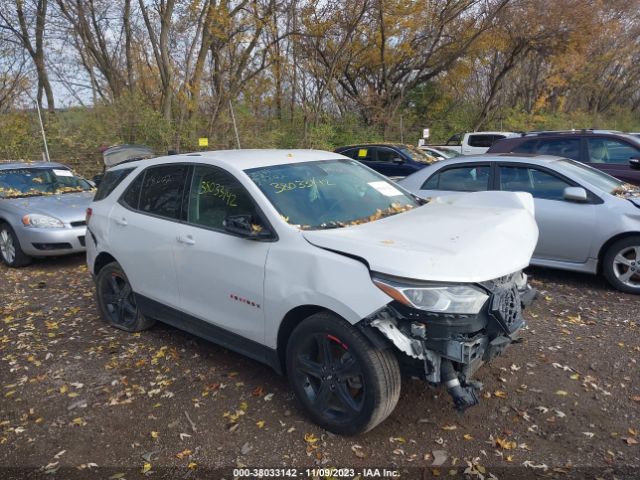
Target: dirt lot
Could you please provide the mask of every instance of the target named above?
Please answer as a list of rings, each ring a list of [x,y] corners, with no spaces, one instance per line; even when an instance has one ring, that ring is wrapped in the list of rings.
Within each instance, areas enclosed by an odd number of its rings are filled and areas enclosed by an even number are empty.
[[[131,335],[106,326],[96,314],[92,282],[80,256],[41,261],[21,270],[0,269],[0,478],[233,478],[233,467],[260,468],[297,467],[296,471],[282,472],[300,478],[314,477],[309,468],[343,468],[335,478],[367,477],[377,472],[362,470],[367,467],[388,468],[384,474],[400,474],[403,478],[464,477],[481,478],[640,478],[640,388],[638,359],[640,355],[640,298],[615,292],[594,277],[543,270],[529,272],[542,297],[526,313],[529,324],[522,344],[512,346],[503,357],[480,370],[477,378],[485,383],[483,402],[462,416],[453,411],[447,393],[411,379],[405,380],[400,401],[393,415],[374,431],[356,438],[337,438],[304,419],[285,381],[267,367],[162,324],[144,333]]]

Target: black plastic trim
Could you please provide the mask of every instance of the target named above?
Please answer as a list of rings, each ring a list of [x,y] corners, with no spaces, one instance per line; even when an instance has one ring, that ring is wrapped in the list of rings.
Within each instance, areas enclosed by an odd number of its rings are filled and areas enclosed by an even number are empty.
[[[206,321],[185,313],[142,295],[136,294],[136,302],[143,314],[209,341],[270,366],[279,374],[283,374],[277,350],[248,339],[212,324]]]

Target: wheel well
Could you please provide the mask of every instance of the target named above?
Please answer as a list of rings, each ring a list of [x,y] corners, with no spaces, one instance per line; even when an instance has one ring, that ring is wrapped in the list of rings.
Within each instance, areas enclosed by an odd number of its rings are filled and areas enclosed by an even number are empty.
[[[602,262],[607,251],[611,245],[620,240],[626,238],[636,236],[640,236],[640,232],[625,232],[612,237],[604,243],[599,252],[598,257],[598,271],[600,272],[602,268]]]
[[[286,373],[286,350],[289,337],[297,325],[313,314],[323,311],[330,311],[325,308],[315,305],[302,305],[291,310],[286,314],[281,323],[278,331],[277,344],[278,359],[283,373]]]
[[[105,252],[99,254],[94,263],[94,274],[97,275],[102,268],[106,265],[112,262],[114,262],[117,260],[112,256]]]

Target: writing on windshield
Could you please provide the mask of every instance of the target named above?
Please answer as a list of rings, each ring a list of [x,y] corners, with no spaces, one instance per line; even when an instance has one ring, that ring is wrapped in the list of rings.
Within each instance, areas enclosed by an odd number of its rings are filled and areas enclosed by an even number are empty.
[[[397,185],[353,160],[326,160],[320,161],[304,162],[255,168],[245,171],[285,220],[301,229],[339,228],[373,221],[417,207],[421,204],[416,198],[405,192]]]

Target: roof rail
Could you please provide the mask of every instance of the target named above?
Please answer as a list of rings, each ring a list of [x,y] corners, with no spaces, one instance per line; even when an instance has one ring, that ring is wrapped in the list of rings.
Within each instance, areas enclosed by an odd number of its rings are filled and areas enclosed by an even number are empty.
[[[618,134],[622,132],[616,130],[602,129],[584,128],[582,129],[560,130],[547,130],[533,131],[529,131],[523,134],[523,136],[549,135],[567,134],[586,133],[597,133],[595,134],[603,133]]]

